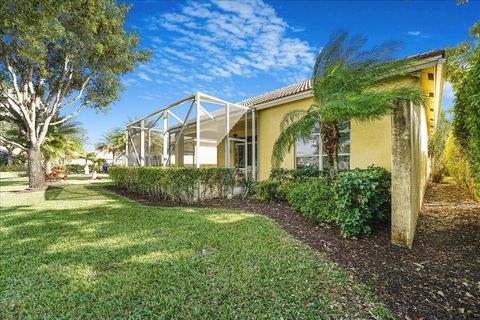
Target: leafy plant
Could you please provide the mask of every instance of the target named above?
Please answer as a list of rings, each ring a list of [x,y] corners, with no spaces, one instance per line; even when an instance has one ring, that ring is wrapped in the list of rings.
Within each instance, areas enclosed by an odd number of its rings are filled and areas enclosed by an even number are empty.
[[[334,183],[335,193],[335,209],[336,213],[335,220],[336,224],[340,227],[340,232],[343,237],[350,237],[362,235],[370,235],[372,231],[372,226],[375,222],[384,221],[388,218],[391,211],[391,195],[390,191],[391,181],[389,172],[382,168],[373,167],[363,170],[360,169],[350,170],[339,173]]]
[[[470,28],[470,35],[476,38],[467,45],[462,44],[459,50],[460,54],[452,60],[449,70],[453,71],[454,88],[456,97],[453,110],[454,111],[453,128],[456,143],[461,147],[462,151],[469,163],[472,177],[476,185],[474,187],[476,195],[480,198],[480,21],[478,21]]]
[[[242,198],[243,199],[247,198],[247,197],[252,195],[255,193],[254,189],[255,181],[252,177],[248,176],[248,177],[242,179],[240,184],[243,191]]]
[[[291,187],[287,193],[288,202],[292,207],[300,212],[307,217],[316,222],[332,222],[335,217],[335,194],[333,188],[327,183],[326,179],[320,178],[312,179],[301,184]]]
[[[441,181],[444,173],[446,169],[445,146],[450,130],[450,124],[445,118],[445,114],[442,112],[439,124],[435,132],[430,138],[428,142],[428,153],[430,158],[431,170],[431,177],[432,181],[437,183]]]
[[[476,190],[476,185],[473,176],[473,174],[469,160],[464,152],[464,150],[457,142],[453,133],[450,133],[446,142],[445,149],[445,157],[446,167],[449,175],[453,177],[456,183],[461,189],[466,190],[473,198],[478,197]]]
[[[262,181],[257,181],[254,185],[254,191],[257,199],[264,201],[270,202],[279,200],[277,190],[281,183],[279,181],[273,180],[266,180]]]

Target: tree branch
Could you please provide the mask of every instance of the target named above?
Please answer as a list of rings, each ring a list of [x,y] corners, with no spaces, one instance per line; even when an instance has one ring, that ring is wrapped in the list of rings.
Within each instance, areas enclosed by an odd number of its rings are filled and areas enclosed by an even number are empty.
[[[25,151],[29,150],[24,146],[20,144],[9,140],[2,136],[0,136],[0,141],[2,141],[7,144],[10,145],[17,147]]]
[[[17,78],[16,74],[13,69],[9,61],[9,60],[8,56],[5,56],[5,58],[7,69],[9,72],[12,78],[12,82],[14,87],[15,93],[16,91],[17,98],[20,104],[23,102],[23,99],[18,86]]]
[[[86,103],[82,103],[75,111],[66,116],[60,120],[55,122],[51,122],[50,125],[55,125],[60,124],[68,120],[78,114],[86,105]]]
[[[81,88],[78,94],[75,98],[73,98],[66,102],[61,104],[59,108],[60,109],[77,101],[83,96],[83,93],[89,81],[90,81],[94,74],[90,74],[83,83]]]

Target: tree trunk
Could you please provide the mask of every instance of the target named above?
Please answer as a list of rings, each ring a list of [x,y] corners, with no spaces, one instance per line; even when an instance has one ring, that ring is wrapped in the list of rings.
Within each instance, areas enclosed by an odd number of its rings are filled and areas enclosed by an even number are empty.
[[[115,152],[112,152],[112,159],[113,157],[112,162],[112,166],[116,165],[115,164],[116,157],[115,156]]]
[[[42,159],[41,152],[39,147],[30,147],[28,151],[28,158],[29,188],[36,190],[45,190],[47,186],[45,179],[45,173],[42,166]]]
[[[8,150],[7,148],[7,164],[8,166],[12,166],[13,164],[14,159],[13,158],[13,150],[9,148]]]
[[[90,171],[89,170],[88,160],[86,159],[85,163],[84,172],[85,175],[89,175]]]
[[[92,171],[92,180],[96,180],[97,178],[97,171],[95,167]]]
[[[328,164],[329,170],[332,177],[335,175],[338,170],[338,146],[340,138],[340,134],[338,126],[334,124],[321,124],[321,134],[322,142],[327,154]]]

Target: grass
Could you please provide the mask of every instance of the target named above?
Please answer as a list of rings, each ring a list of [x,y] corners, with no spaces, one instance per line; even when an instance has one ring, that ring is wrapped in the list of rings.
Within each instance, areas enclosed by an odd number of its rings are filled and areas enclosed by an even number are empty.
[[[76,179],[74,183],[60,183],[63,189],[32,193],[17,193],[4,191],[25,187],[26,179],[13,176],[6,178],[2,175],[0,191],[0,319],[39,318],[80,319],[135,318],[171,319],[176,318],[306,319],[319,318],[388,318],[388,313],[368,292],[364,286],[353,281],[340,269],[302,243],[294,239],[269,219],[255,215],[227,210],[147,207],[104,191],[101,184],[86,184],[87,180]]]

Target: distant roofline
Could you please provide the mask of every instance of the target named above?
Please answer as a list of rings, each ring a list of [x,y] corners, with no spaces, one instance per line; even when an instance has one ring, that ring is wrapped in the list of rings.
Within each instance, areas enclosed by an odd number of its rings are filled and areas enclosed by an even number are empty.
[[[254,107],[257,109],[265,108],[281,104],[306,98],[312,96],[312,83],[311,79],[306,79],[299,82],[267,92],[239,102],[238,104],[249,107]],[[444,59],[446,54],[446,49],[436,49],[430,51],[404,57],[400,60],[421,60],[412,67],[412,72],[425,68],[427,64],[438,63],[440,59]]]

